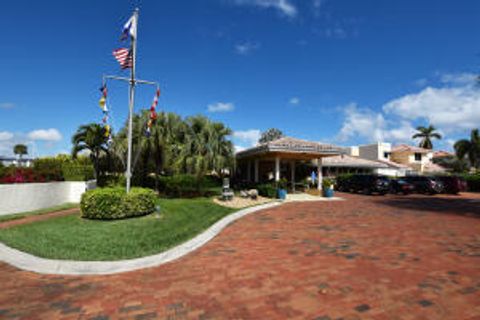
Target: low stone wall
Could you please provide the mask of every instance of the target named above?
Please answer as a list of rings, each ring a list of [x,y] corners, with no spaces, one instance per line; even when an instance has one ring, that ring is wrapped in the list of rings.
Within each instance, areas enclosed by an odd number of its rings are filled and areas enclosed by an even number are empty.
[[[46,208],[66,203],[79,203],[82,195],[88,189],[94,188],[96,184],[95,180],[87,182],[61,182],[10,184],[0,185],[0,215],[4,215],[30,211]]]

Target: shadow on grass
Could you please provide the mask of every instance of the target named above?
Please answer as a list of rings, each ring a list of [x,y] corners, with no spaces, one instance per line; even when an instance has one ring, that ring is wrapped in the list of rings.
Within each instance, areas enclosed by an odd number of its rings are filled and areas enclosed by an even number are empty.
[[[406,209],[416,211],[426,211],[438,213],[447,214],[466,216],[480,218],[480,199],[473,199],[452,195],[450,196],[413,196],[415,197],[408,196],[388,197],[379,201],[382,204],[399,209]]]

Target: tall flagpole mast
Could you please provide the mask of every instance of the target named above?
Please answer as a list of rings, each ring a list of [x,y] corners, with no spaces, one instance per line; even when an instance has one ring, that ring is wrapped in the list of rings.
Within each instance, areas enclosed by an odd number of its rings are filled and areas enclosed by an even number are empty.
[[[138,24],[138,8],[136,8],[134,12],[134,34],[131,38],[132,61],[131,74],[129,96],[129,111],[128,134],[128,151],[127,160],[126,183],[126,190],[127,194],[130,190],[131,184],[131,178],[132,146],[133,119],[134,104],[135,92],[135,77],[136,55],[137,32]]]

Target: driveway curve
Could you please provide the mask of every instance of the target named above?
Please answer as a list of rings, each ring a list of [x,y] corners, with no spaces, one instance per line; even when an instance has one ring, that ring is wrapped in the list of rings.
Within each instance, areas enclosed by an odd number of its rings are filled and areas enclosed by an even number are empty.
[[[480,281],[480,196],[470,194],[454,197],[395,196],[377,197],[341,194],[347,201],[291,203],[259,212],[236,221],[203,247],[176,261],[157,267],[108,276],[60,276],[42,275],[20,270],[5,264],[0,264],[0,319],[324,319],[480,319]]]

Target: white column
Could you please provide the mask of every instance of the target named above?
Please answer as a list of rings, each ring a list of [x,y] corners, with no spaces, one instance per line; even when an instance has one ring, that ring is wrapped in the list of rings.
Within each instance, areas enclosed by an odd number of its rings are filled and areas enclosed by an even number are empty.
[[[322,171],[322,158],[318,158],[317,161],[317,167],[318,185],[318,190],[322,190],[322,184],[323,180]]]
[[[254,164],[254,179],[255,183],[258,183],[259,181],[259,160],[257,159],[255,159]]]
[[[291,178],[292,190],[295,191],[295,160],[293,160],[290,162],[291,170]]]
[[[277,156],[275,159],[275,180],[276,182],[280,181],[280,158]]]
[[[247,181],[250,182],[251,182],[251,160],[248,160],[247,171]]]

